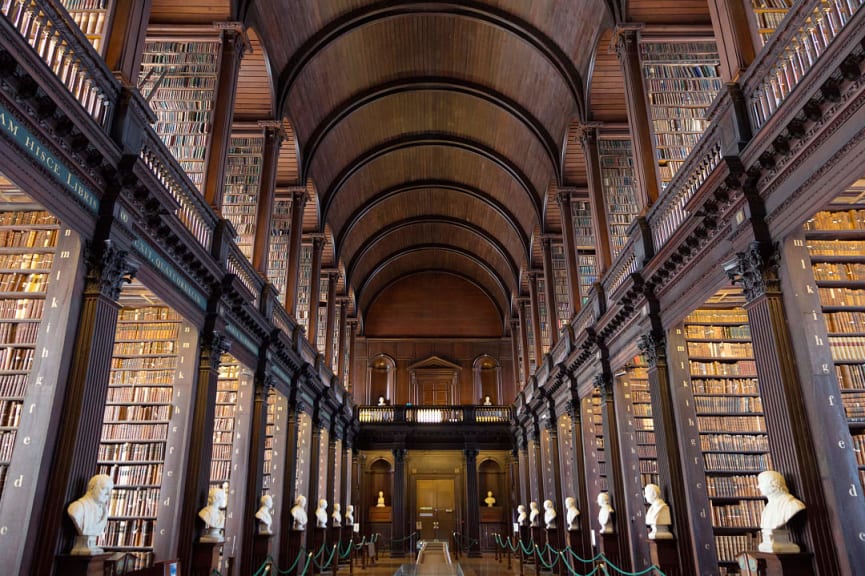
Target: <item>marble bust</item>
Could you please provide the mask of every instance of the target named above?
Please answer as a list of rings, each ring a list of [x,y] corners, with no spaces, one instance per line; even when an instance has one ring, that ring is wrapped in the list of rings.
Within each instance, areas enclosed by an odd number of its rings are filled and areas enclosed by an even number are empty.
[[[646,515],[646,524],[651,528],[647,538],[654,540],[667,539],[672,539],[673,536],[669,529],[671,524],[671,516],[669,507],[665,501],[661,498],[661,492],[660,487],[655,484],[651,483],[644,486],[644,496],[649,505]]]
[[[90,478],[85,495],[71,503],[67,508],[67,512],[76,528],[77,534],[70,554],[88,556],[104,553],[103,549],[96,545],[97,538],[103,534],[107,523],[110,505],[110,495],[114,485],[110,477],[104,474],[97,474]]]
[[[354,525],[354,507],[352,504],[348,504],[346,508],[345,521],[346,525]]]
[[[293,530],[301,531],[305,530],[308,521],[306,509],[307,502],[306,497],[302,495],[298,495],[295,500],[294,504],[290,511],[293,519]]]
[[[566,513],[567,529],[570,530],[575,530],[580,529],[576,522],[580,513],[576,506],[576,501],[574,497],[566,497],[565,502]]]
[[[543,505],[544,511],[544,520],[546,529],[553,529],[557,527],[555,521],[557,514],[552,501],[548,499],[544,501]]]
[[[492,491],[488,491],[487,496],[484,500],[485,504],[489,507],[493,507],[496,503],[496,499],[493,495]]]
[[[797,553],[801,550],[798,545],[791,541],[789,531],[786,526],[790,519],[800,512],[805,509],[805,504],[789,493],[784,477],[776,471],[768,470],[758,474],[758,487],[762,495],[767,498],[767,503],[762,513],[761,520],[761,526],[762,540],[758,547],[759,551],[773,553]]]
[[[538,526],[538,517],[540,513],[537,502],[531,500],[530,505],[529,521],[531,526],[534,527]]]
[[[273,501],[271,495],[263,495],[260,500],[260,508],[255,514],[255,518],[259,520],[259,534],[272,534],[271,525],[272,527],[272,519]]]
[[[337,527],[341,526],[342,522],[341,509],[341,505],[338,503],[334,503],[333,507],[333,511],[331,515],[332,522],[332,526]]]
[[[376,507],[385,507],[385,501],[383,491],[379,491],[377,501]]]
[[[486,406],[491,406],[492,404],[490,396],[485,396],[484,398],[483,405]]]
[[[520,526],[526,526],[527,515],[525,505],[521,504],[517,506],[517,524]]]
[[[612,507],[609,493],[605,492],[600,492],[597,498],[597,503],[599,507],[598,521],[601,528],[599,533],[606,534],[613,533],[613,525],[612,516],[614,512]]]
[[[209,489],[208,496],[208,501],[206,506],[200,510],[198,514],[200,519],[204,522],[207,531],[205,535],[201,537],[201,542],[223,542],[222,528],[224,527],[225,517],[223,510],[226,506],[227,502],[226,492],[222,489],[214,486]]]
[[[316,527],[323,528],[327,526],[327,502],[325,499],[321,499],[318,501],[318,505],[315,511],[316,523]]]

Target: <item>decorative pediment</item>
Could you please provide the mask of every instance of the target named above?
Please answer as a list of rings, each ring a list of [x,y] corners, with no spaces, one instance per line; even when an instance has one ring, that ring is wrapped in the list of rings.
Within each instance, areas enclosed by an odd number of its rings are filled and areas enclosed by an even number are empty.
[[[409,371],[442,369],[449,370],[458,371],[463,368],[459,365],[448,361],[440,357],[434,355],[408,366]]]

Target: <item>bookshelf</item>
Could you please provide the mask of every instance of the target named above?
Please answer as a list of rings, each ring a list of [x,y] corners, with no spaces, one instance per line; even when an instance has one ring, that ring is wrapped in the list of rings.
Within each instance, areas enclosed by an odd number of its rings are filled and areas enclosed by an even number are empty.
[[[101,545],[107,550],[133,554],[136,569],[150,566],[156,558],[170,553],[163,543],[169,546],[171,538],[164,538],[157,542],[156,535],[161,529],[172,530],[172,511],[161,504],[179,497],[180,488],[172,478],[180,470],[181,460],[174,450],[185,429],[179,414],[187,414],[184,370],[192,370],[195,362],[195,331],[168,307],[152,303],[158,300],[140,285],[124,290],[115,333],[110,376],[98,455],[96,472],[111,476],[115,484],[111,497],[109,520]]]
[[[529,364],[529,373],[532,374],[537,370],[536,347],[536,337],[535,339],[536,328],[531,318],[531,313],[530,306],[527,302],[525,315],[527,349],[528,347],[527,357]]]
[[[719,73],[719,55],[714,40],[689,40],[665,42],[642,39],[641,44],[641,61],[651,121],[662,189],[668,185],[701,137],[709,124],[706,111],[724,85]]]
[[[757,30],[761,42],[761,46],[766,44],[772,36],[785,17],[787,13],[793,5],[793,0],[751,0],[750,6],[754,21],[753,23]]]
[[[631,422],[633,426],[633,443],[638,461],[638,474],[636,479],[640,487],[650,483],[661,485],[658,472],[657,449],[646,361],[642,355],[636,355],[624,371],[624,380],[627,384],[630,396]]]
[[[255,238],[257,209],[263,158],[264,134],[245,134],[243,135],[232,135],[226,157],[222,206],[222,213],[232,224],[237,234],[235,240],[242,253],[251,261]]]
[[[155,39],[148,38],[145,43],[140,74],[139,89],[158,118],[154,128],[199,191],[203,191],[208,143],[212,120],[221,44],[217,35],[211,39],[189,40]]]
[[[262,485],[262,495],[268,494],[273,497],[276,510],[281,505],[281,501],[284,496],[285,477],[282,468],[286,446],[288,406],[286,397],[272,389],[267,398],[267,413]],[[279,514],[273,514],[273,520],[272,529],[275,534],[279,534]]]
[[[551,254],[557,315],[556,333],[569,322],[569,297],[567,264],[564,246],[562,243],[554,242],[551,245]]]
[[[37,339],[43,319],[44,307],[50,277],[54,264],[60,230],[60,222],[47,211],[22,205],[23,209],[17,210],[7,202],[0,206],[0,497],[4,491],[7,473],[20,443],[16,443],[26,394],[29,390]]]
[[[214,419],[213,446],[211,458],[210,485],[225,488],[227,495],[231,480],[231,466],[235,428],[235,419],[237,412],[239,384],[241,367],[238,361],[228,354],[222,354],[218,377]]]
[[[540,328],[539,332],[541,337],[540,344],[545,355],[548,352],[550,347],[552,326],[551,325],[551,320],[548,316],[548,310],[546,300],[546,281],[542,274],[536,275],[536,286],[539,314]]]
[[[593,476],[590,482],[594,483],[594,489],[593,499],[595,499],[598,493],[609,490],[607,479],[604,427],[604,412],[603,399],[599,388],[594,388],[591,395],[584,399],[585,421],[588,427],[584,435],[591,449],[589,466]]]
[[[113,0],[61,0],[60,2],[97,52],[102,55],[105,39],[105,35],[113,9]]]
[[[602,138],[598,143],[602,190],[606,203],[608,227],[611,255],[614,260],[621,251],[628,239],[628,231],[633,221],[639,213],[640,209],[638,201],[637,186],[634,170],[633,148],[631,140]]]
[[[757,486],[757,475],[772,466],[747,314],[740,306],[744,301],[738,289],[731,289],[718,295],[686,318],[681,329],[690,382],[690,396],[684,400],[692,405],[698,436],[698,441],[706,487],[717,560],[721,574],[727,574],[735,565],[735,556],[740,552],[753,547],[753,538],[759,527],[764,501]]]
[[[268,278],[281,296],[286,293],[292,210],[292,199],[275,198],[272,212],[270,238],[268,264]]]
[[[574,224],[575,241],[577,250],[577,259],[580,297],[583,303],[587,302],[589,290],[597,280],[598,276],[597,260],[594,249],[595,244],[590,202],[586,200],[576,200],[571,202],[572,217]]]
[[[319,304],[317,314],[317,319],[316,348],[319,352],[324,353],[326,345],[327,325],[330,320],[327,313],[328,311],[327,307],[329,296],[328,286],[329,286],[328,274],[322,274],[319,280]]]
[[[312,272],[312,261],[313,247],[311,243],[303,243],[301,247],[300,256],[300,266],[298,276],[297,301],[296,308],[297,322],[303,326],[307,334],[309,333],[310,311],[310,305],[311,301],[310,292],[310,288]]]

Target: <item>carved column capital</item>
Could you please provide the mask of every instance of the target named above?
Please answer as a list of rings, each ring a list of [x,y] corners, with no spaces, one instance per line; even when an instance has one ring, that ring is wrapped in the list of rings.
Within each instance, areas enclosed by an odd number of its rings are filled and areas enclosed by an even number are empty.
[[[400,463],[404,462],[408,451],[404,448],[396,448],[392,450],[394,456],[395,462]]]
[[[475,448],[466,448],[464,451],[467,463],[475,463],[476,459],[479,454],[479,450]]]
[[[745,251],[736,253],[735,258],[724,264],[724,269],[733,284],[741,284],[745,298],[748,303],[752,302],[761,296],[780,292],[780,280],[779,276],[780,258],[780,253],[777,245],[765,242],[752,242]]]
[[[605,394],[612,391],[612,379],[609,374],[602,372],[594,376],[593,382],[594,386],[600,389],[603,394]]]
[[[638,40],[638,35],[641,25],[620,25],[615,28],[611,43],[620,62],[623,63],[627,57],[636,47]]]
[[[665,357],[665,338],[663,334],[652,332],[641,335],[638,344],[639,349],[646,359],[649,367],[656,367],[659,361],[663,361]]]
[[[130,283],[135,276],[139,267],[139,263],[130,258],[127,251],[115,248],[110,240],[106,240],[102,246],[101,250],[89,245],[85,249],[85,256],[87,267],[87,277],[88,289],[94,289],[104,296],[115,301],[119,298],[123,283]]]

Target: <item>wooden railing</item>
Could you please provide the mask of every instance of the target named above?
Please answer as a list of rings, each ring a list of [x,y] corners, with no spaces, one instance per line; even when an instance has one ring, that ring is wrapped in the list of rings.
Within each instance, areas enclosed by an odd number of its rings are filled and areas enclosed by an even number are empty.
[[[253,296],[253,304],[256,309],[259,306],[260,298],[265,282],[259,275],[242,253],[240,249],[235,243],[231,243],[226,261],[226,271],[237,276],[243,286],[247,288]]]
[[[642,266],[642,262],[639,262],[634,247],[636,240],[632,233],[619,255],[602,281],[604,289],[604,294],[608,297],[614,293],[631,274],[635,272]]]
[[[480,406],[470,405],[448,406],[421,406],[402,405],[398,406],[364,406],[358,408],[358,419],[361,424],[383,424],[387,423],[426,424],[473,423],[492,424],[510,424],[512,416],[512,410],[510,406]]]
[[[58,8],[46,0],[2,0],[0,11],[6,19],[21,35],[94,120],[106,130],[111,123],[111,112],[116,105],[119,92],[119,85],[103,61],[93,50],[90,44],[62,7]]]

